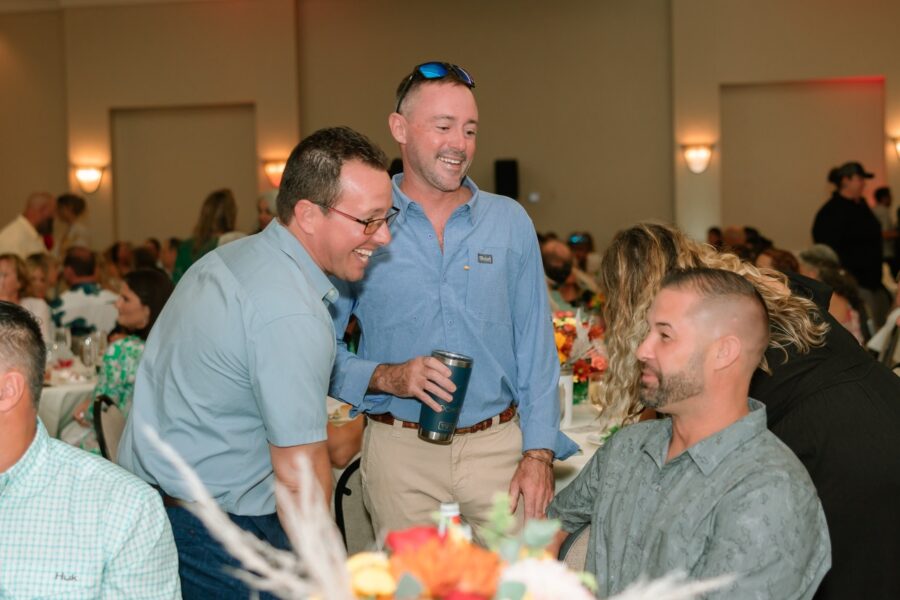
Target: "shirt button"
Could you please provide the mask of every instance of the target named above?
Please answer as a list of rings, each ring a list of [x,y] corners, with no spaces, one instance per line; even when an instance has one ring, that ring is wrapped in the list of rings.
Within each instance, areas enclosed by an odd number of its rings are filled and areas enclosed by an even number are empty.
[[[452,319],[451,321],[450,319],[448,322],[449,325],[452,325],[453,323]]]

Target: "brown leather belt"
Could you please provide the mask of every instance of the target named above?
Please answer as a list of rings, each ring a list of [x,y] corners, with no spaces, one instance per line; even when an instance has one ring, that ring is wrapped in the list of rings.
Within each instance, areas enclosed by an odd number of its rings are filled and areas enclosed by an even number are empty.
[[[183,508],[185,504],[184,501],[175,498],[168,495],[159,487],[155,485],[151,485],[161,496],[164,507]]]
[[[418,429],[419,425],[417,422],[404,421],[396,418],[391,413],[385,413],[381,414],[366,414],[369,419],[383,424],[392,425],[396,422],[399,422],[403,428]],[[491,417],[468,427],[455,429],[454,435],[473,433],[489,429],[493,424],[493,417]],[[512,405],[499,414],[499,423],[505,423],[511,421],[517,413],[516,405]]]

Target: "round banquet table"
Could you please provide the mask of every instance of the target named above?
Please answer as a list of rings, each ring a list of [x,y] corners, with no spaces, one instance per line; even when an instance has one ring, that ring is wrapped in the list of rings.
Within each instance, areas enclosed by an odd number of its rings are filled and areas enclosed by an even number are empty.
[[[89,380],[82,382],[45,386],[42,391],[38,412],[40,418],[51,437],[58,437],[64,426],[73,420],[72,413],[74,408],[83,401],[91,397],[96,384],[96,381]]]

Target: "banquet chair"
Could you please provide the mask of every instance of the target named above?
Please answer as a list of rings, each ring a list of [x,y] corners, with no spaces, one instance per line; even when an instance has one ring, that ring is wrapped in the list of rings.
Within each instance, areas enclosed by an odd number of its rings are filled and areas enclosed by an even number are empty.
[[[94,400],[93,419],[97,440],[102,456],[112,462],[116,462],[118,447],[125,425],[125,416],[113,400],[109,396],[101,395]]]
[[[558,558],[563,563],[572,570],[579,572],[585,570],[586,564],[586,558],[591,528],[590,524],[588,524],[569,535],[560,547]]]
[[[339,478],[334,491],[334,500],[335,520],[349,555],[374,548],[376,539],[371,519],[364,505],[361,476],[360,471],[361,459],[357,458],[348,465]]]

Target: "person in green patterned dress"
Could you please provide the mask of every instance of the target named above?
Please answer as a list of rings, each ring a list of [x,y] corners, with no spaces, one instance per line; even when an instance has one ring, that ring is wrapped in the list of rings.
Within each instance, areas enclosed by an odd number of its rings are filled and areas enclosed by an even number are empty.
[[[116,306],[118,312],[117,323],[126,334],[111,341],[103,357],[97,383],[91,398],[84,401],[73,410],[74,421],[65,426],[60,436],[63,441],[99,455],[99,449],[93,424],[93,399],[102,395],[110,397],[127,417],[130,407],[137,367],[143,352],[146,339],[153,325],[174,287],[167,275],[159,269],[140,269],[128,273],[124,278]]]

